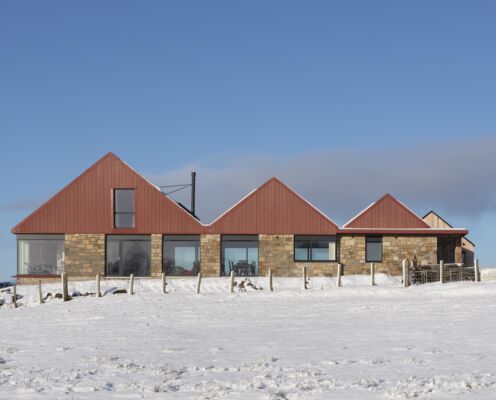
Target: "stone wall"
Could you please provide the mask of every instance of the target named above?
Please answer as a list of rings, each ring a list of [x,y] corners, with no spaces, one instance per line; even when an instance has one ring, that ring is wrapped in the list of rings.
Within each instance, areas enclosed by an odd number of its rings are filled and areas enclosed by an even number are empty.
[[[382,272],[394,275],[400,275],[402,271],[402,260],[406,258],[411,260],[416,256],[418,264],[437,264],[437,237],[423,236],[383,236],[383,257],[382,262],[376,262],[376,272]],[[340,244],[341,261],[344,266],[345,273],[352,274],[368,273],[370,270],[370,263],[366,262],[365,245],[366,241],[365,236],[345,236],[341,237]]]
[[[344,267],[344,273],[349,274],[357,274],[368,273],[370,267],[365,260],[365,236],[341,236],[339,242],[339,259]]]
[[[294,235],[259,235],[259,275],[264,276],[268,274],[268,270],[272,269],[274,276],[283,276],[288,277],[301,276],[303,267],[307,267],[307,276],[334,276],[337,271],[337,262],[294,262]]]
[[[221,236],[218,234],[202,234],[200,241],[200,259],[202,275],[206,277],[216,277],[220,276],[221,266]]]
[[[157,277],[161,276],[162,270],[162,263],[163,243],[162,234],[151,234],[151,277]]]
[[[104,276],[105,272],[105,234],[65,234],[65,271],[70,278],[83,277],[92,277],[99,273]]]

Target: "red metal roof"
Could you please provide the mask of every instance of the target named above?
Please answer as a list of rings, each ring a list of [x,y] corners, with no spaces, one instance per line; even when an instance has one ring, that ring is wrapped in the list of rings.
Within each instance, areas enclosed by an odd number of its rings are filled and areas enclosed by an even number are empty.
[[[63,189],[11,230],[14,234],[29,233],[93,233],[116,234],[149,234],[154,233],[187,234],[211,233],[226,234],[294,234],[333,235],[337,233],[354,234],[426,234],[435,235],[454,234],[465,235],[469,232],[464,229],[434,229],[395,198],[387,194],[360,213],[340,229],[333,221],[298,194],[276,178],[271,179],[242,199],[208,226],[202,224],[181,207],[112,153],[108,153]],[[113,228],[113,190],[117,188],[135,189],[135,228],[129,229]]]
[[[20,223],[12,229],[13,233],[94,233],[117,234],[185,233],[201,233],[204,228],[197,220],[135,171],[112,153],[108,153]],[[123,229],[113,227],[113,192],[114,188],[135,188],[135,228]]]
[[[390,229],[394,228],[403,229],[430,229],[430,226],[418,216],[390,194],[386,194],[380,199],[368,207],[343,226],[346,228],[358,228],[381,229]]]
[[[213,222],[209,228],[209,232],[224,234],[317,234],[332,235],[336,234],[339,228],[336,224],[306,200],[276,178],[272,178],[257,189],[252,192]]]

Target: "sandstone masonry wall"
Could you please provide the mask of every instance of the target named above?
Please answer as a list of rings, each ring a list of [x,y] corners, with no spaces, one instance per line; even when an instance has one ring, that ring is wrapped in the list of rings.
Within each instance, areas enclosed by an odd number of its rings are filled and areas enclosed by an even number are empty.
[[[105,275],[105,234],[65,234],[65,271],[70,278],[83,277],[94,277],[98,273]]]
[[[202,275],[206,277],[216,277],[220,276],[221,266],[221,236],[218,234],[202,234],[200,241],[200,260]]]
[[[259,235],[259,275],[264,276],[268,274],[268,268],[272,269],[274,276],[287,277],[301,276],[303,267],[307,267],[307,276],[332,276],[336,275],[338,262],[294,262],[294,235]]]
[[[162,259],[163,247],[162,234],[151,234],[151,277],[157,277],[161,276],[162,270]]]
[[[398,275],[402,273],[402,260],[406,258],[412,260],[415,255],[419,264],[437,264],[437,237],[423,236],[383,236],[383,257],[382,262],[376,262],[376,272],[382,272],[394,275]],[[340,241],[341,261],[344,266],[345,273],[352,274],[369,273],[370,263],[366,262],[365,245],[366,241],[365,236],[343,236]]]

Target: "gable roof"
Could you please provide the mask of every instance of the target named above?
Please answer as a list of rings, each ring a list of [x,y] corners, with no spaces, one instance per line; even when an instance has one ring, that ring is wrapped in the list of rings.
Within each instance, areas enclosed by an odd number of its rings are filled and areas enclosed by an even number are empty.
[[[344,228],[387,229],[428,229],[430,226],[401,202],[389,194],[385,194],[382,198],[370,205],[344,225]]]
[[[161,192],[159,188],[152,184],[114,154],[109,152],[12,229],[12,233],[96,233],[113,234],[188,233],[200,233],[203,227],[193,216]],[[113,227],[113,192],[115,188],[135,189],[135,228],[117,229]]]
[[[301,196],[278,179],[273,177],[262,185],[248,194],[219,217],[210,225],[209,232],[224,234],[320,234],[335,235],[339,229],[337,225],[323,213]]]
[[[435,211],[431,210],[427,214],[426,213],[422,219],[426,222],[434,229],[456,229],[448,222],[438,214]],[[474,247],[475,247],[475,243],[465,236],[463,239],[464,239]]]
[[[432,210],[422,217],[423,220],[427,223],[433,228],[452,228],[454,227],[450,224],[435,212]]]

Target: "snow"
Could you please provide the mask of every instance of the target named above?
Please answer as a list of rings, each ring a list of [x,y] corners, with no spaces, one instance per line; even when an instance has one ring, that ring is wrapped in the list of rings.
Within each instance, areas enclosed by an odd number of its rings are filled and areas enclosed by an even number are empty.
[[[343,276],[343,288],[336,288],[332,278],[310,278],[310,290],[302,290],[302,280],[295,278],[274,278],[274,292],[249,289],[245,292],[228,293],[228,278],[203,278],[201,294],[195,295],[196,278],[169,280],[169,294],[162,294],[160,280],[135,280],[135,295],[109,294],[103,297],[77,297],[65,303],[58,299],[49,300],[44,304],[37,304],[37,286],[18,286],[18,293],[23,296],[17,309],[8,304],[0,307],[0,398],[11,399],[164,399],[387,399],[422,398],[429,399],[496,398],[496,347],[492,343],[496,329],[496,282],[431,284],[402,289],[399,279],[377,274],[377,286],[371,287],[369,276]],[[94,282],[69,283],[71,293],[76,290],[82,293],[94,291]],[[106,281],[102,282],[102,292],[111,287],[127,288],[127,280]],[[44,292],[61,292],[58,284],[45,284]],[[266,278],[252,279],[255,286],[267,287]],[[9,303],[11,296],[7,293],[0,294]]]

